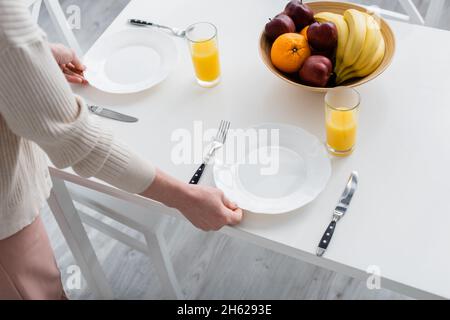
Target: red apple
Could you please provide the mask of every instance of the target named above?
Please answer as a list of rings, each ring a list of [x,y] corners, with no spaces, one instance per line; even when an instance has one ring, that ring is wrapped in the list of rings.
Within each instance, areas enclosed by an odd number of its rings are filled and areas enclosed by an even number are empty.
[[[291,17],[294,22],[296,26],[296,31],[301,31],[305,27],[309,25],[314,22],[314,13],[308,5],[302,3],[302,1],[296,0],[292,0],[286,5],[284,13]]]
[[[336,26],[332,22],[327,22],[323,23],[315,22],[309,26],[307,33],[308,40],[311,46],[315,49],[319,51],[329,51],[334,50],[337,46],[337,39],[338,35]]]
[[[302,82],[307,85],[317,87],[326,87],[332,74],[333,68],[332,62],[327,57],[323,56],[314,55],[307,58],[299,72],[299,75]]]
[[[293,21],[290,17],[283,13],[281,13],[276,16],[267,23],[265,27],[265,32],[268,38],[272,41],[276,40],[282,34],[295,32],[295,25]]]

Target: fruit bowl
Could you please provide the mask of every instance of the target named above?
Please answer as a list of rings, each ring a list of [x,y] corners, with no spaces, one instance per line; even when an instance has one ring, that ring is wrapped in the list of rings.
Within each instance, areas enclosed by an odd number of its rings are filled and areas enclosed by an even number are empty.
[[[384,19],[380,18],[380,29],[386,45],[384,58],[378,68],[370,74],[361,78],[354,78],[344,82],[339,86],[353,87],[357,87],[374,79],[385,71],[392,61],[395,51],[395,38],[392,30],[388,24]],[[273,42],[268,39],[264,31],[263,31],[260,37],[259,49],[261,57],[264,63],[271,72],[280,78],[296,86],[302,87],[308,90],[316,92],[326,92],[332,87],[315,87],[302,84],[297,77],[279,71],[273,64],[271,60],[271,48]],[[329,12],[342,14],[349,9],[355,9],[364,12],[369,12],[369,10],[363,7],[351,3],[324,1],[320,1],[316,2],[310,2],[306,3],[312,10],[316,14],[320,12]]]

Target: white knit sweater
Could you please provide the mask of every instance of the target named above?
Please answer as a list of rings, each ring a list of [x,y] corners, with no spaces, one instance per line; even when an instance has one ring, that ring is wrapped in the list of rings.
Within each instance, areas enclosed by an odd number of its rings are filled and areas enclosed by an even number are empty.
[[[21,0],[0,0],[0,239],[7,238],[31,223],[36,217],[41,206],[48,196],[51,188],[47,164],[46,154],[57,168],[72,167],[75,172],[84,177],[97,177],[112,185],[132,193],[142,192],[152,183],[155,171],[152,166],[115,139],[111,131],[99,124],[89,113],[81,98],[75,97],[52,55],[43,33],[33,21],[29,12]]]

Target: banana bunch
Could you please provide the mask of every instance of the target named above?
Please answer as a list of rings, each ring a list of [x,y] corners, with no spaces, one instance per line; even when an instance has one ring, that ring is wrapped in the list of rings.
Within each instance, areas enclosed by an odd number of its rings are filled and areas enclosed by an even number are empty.
[[[322,12],[315,15],[316,20],[320,22],[331,22],[335,24],[338,31],[338,44],[336,52],[336,57],[335,70],[337,84],[339,84],[353,78],[364,77],[376,70],[383,60],[385,53],[385,43],[384,38],[381,33],[380,26],[371,15],[365,13],[354,9],[348,9],[343,15],[327,12]]]

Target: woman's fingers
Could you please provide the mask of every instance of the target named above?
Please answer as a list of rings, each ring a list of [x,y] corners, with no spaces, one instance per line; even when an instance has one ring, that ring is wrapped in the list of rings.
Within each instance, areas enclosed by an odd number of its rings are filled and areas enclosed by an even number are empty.
[[[78,84],[82,84],[84,83],[83,79],[77,76],[68,75],[66,74],[65,76],[68,82]]]
[[[67,80],[72,83],[83,84],[84,84],[88,83],[86,79],[81,75],[78,73],[74,72],[67,68],[63,70],[63,71]]]
[[[74,65],[70,63],[70,64],[67,65],[67,69],[81,76],[83,80],[83,84],[87,84],[89,83],[86,79],[84,75],[84,71],[82,70],[76,69]]]
[[[84,70],[77,69],[72,63],[68,63],[70,64],[67,64],[66,68],[73,72],[74,72],[82,76],[84,76]]]
[[[230,210],[228,214],[228,224],[231,225],[236,225],[240,223],[242,219],[243,215],[243,213],[242,209],[238,208],[234,210]]]
[[[222,195],[222,200],[224,204],[229,210],[224,211],[226,212],[227,224],[232,225],[234,225],[239,224],[242,219],[242,209],[238,208],[237,204],[228,199],[225,195]]]
[[[63,69],[63,73],[67,75],[76,76],[80,78],[83,78],[83,75],[68,68],[64,68],[66,69]]]
[[[86,66],[83,64],[74,51],[73,52],[73,59],[71,63],[72,63],[75,68],[81,71],[85,71],[86,70]]]
[[[222,196],[222,200],[226,207],[232,210],[234,210],[238,208],[238,207],[235,203],[230,200],[224,195]]]

